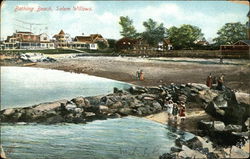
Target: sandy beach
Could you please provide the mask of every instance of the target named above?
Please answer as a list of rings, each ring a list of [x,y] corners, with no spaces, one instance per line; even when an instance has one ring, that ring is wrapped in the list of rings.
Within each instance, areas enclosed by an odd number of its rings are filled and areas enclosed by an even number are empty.
[[[163,84],[169,84],[174,83],[178,84],[185,83],[205,83],[207,77],[211,72],[213,76],[220,76],[222,73],[225,74],[225,85],[233,89],[245,92],[250,92],[250,88],[249,77],[250,77],[249,60],[224,60],[224,64],[219,64],[219,59],[205,59],[183,58],[155,58],[125,57],[93,57],[89,56],[77,58],[65,58],[53,56],[55,59],[56,57],[58,61],[54,63],[39,63],[33,67],[38,67],[54,69],[68,71],[68,72],[85,73],[91,75],[108,78],[121,81],[143,86],[153,86]],[[143,70],[145,79],[141,81],[136,78],[136,72],[139,68]]]

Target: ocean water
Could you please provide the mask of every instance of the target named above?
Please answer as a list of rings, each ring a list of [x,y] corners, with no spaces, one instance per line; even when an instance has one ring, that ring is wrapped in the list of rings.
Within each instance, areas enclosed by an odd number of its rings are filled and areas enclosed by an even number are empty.
[[[40,68],[22,67],[1,67],[1,109],[12,107],[18,107],[29,106],[40,103],[45,102],[49,102],[62,99],[66,99],[70,100],[75,97],[80,96],[89,96],[104,95],[112,92],[114,87],[121,89],[126,89],[130,87],[130,85],[126,83],[108,79],[82,74],[71,73],[62,71],[47,69]]]
[[[99,120],[84,124],[76,124],[66,123],[47,125],[32,123],[21,123],[13,124],[7,123],[1,124],[1,143],[7,156],[12,159],[158,159],[161,154],[168,152],[173,145],[176,138],[179,137],[188,139],[194,135],[149,120],[136,117],[128,117],[115,119]],[[129,88],[129,84],[124,83],[117,81],[86,75],[46,69],[22,67],[1,67],[1,108],[27,106],[37,104],[43,102],[52,101],[65,98],[70,99],[77,96],[90,96],[106,94],[113,92],[113,87],[124,88]]]
[[[16,125],[3,125],[1,135],[2,144],[9,158],[16,159],[24,158],[27,159],[104,159],[158,159],[161,154],[168,152],[173,145],[174,147],[174,142],[177,137],[188,139],[194,136],[192,134],[177,130],[162,124],[156,123],[149,120],[136,117],[126,117],[117,119],[99,120],[84,124],[66,124],[44,125],[38,124]]]

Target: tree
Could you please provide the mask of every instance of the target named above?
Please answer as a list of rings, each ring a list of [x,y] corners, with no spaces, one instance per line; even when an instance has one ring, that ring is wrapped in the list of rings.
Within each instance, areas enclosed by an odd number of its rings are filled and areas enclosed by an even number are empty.
[[[126,17],[122,16],[120,18],[119,24],[120,24],[122,28],[122,32],[121,30],[120,33],[123,37],[134,38],[137,36],[136,30],[134,26],[133,27],[133,22],[127,15]]]
[[[245,24],[242,24],[239,22],[235,23],[226,23],[217,33],[218,35],[219,36],[214,39],[213,40],[217,46],[222,45],[228,44],[232,44],[238,41],[238,40],[242,40],[247,39],[247,28]]]
[[[154,22],[151,18],[147,20],[148,21],[143,22],[144,28],[145,26],[145,30],[142,34],[143,39],[145,39],[148,43],[148,44],[152,46],[156,46],[159,42],[163,40],[165,36],[165,29],[163,23],[158,24],[155,20]]]
[[[109,46],[109,48],[115,48],[115,46],[116,40],[112,39],[107,39]]]
[[[185,24],[178,28],[174,26],[167,29],[167,37],[171,42],[172,43],[174,48],[177,49],[188,49],[192,48],[195,44],[194,43],[195,41],[202,38],[203,36],[203,32],[202,34],[201,29],[196,26],[191,25],[187,24]]]
[[[98,48],[102,50],[103,49],[107,48],[107,44],[105,42],[101,41],[97,41]]]

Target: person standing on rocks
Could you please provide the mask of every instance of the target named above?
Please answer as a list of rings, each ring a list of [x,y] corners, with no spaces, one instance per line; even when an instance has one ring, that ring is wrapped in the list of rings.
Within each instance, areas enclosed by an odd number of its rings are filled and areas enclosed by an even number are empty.
[[[171,100],[169,100],[167,106],[168,118],[171,118],[172,117],[173,107],[173,101]]]
[[[218,78],[217,85],[217,89],[222,91],[223,89],[224,91],[224,74],[223,74]]]
[[[184,102],[180,102],[179,116],[180,116],[182,122],[184,120],[186,116],[185,113],[186,110]]]
[[[210,73],[208,77],[207,76],[206,84],[210,89],[212,86],[212,81],[213,81],[211,73]]]
[[[138,70],[136,72],[136,76],[139,81],[140,77],[140,69],[138,67]]]
[[[177,119],[178,111],[178,107],[176,103],[173,103],[173,107],[172,114],[174,116],[175,120]]]
[[[143,70],[140,70],[140,80],[143,81],[144,79],[144,74]]]

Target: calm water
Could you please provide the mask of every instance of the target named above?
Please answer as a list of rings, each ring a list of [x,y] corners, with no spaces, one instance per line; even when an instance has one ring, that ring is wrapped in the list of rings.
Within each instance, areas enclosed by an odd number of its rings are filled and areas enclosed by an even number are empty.
[[[9,126],[11,125],[2,126],[2,143],[10,158],[15,159],[19,158],[32,159],[59,159],[103,159],[140,159],[144,158],[149,159],[158,159],[160,155],[170,150],[170,147],[174,145],[174,141],[177,137],[188,138],[193,136],[190,134],[175,130],[163,125],[148,120],[135,117],[127,117],[125,118],[104,120],[100,121],[96,121],[86,124],[71,124],[49,125],[25,125]]]
[[[30,124],[7,124],[1,125],[1,142],[8,157],[12,159],[79,159],[142,159],[158,159],[159,155],[169,151],[170,147],[174,145],[174,141],[177,137],[188,138],[192,137],[192,134],[174,130],[170,127],[147,120],[135,117],[127,117],[118,119],[100,120],[85,124],[56,124],[52,125]],[[1,101],[2,107],[11,107],[31,105],[47,101],[51,101],[64,98],[70,99],[76,96],[89,96],[105,94],[112,92],[113,87],[124,88],[129,88],[128,84],[102,78],[91,76],[37,68],[11,67],[1,67]]]
[[[40,103],[45,102],[49,102],[62,99],[71,99],[78,96],[89,96],[102,95],[110,93],[113,91],[113,87],[122,88],[129,88],[129,84],[103,78],[81,74],[71,73],[62,71],[46,69],[39,68],[21,67],[1,67],[1,109],[8,107],[14,107],[29,106]]]

